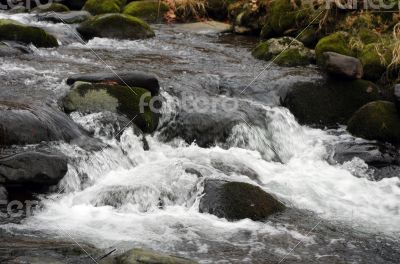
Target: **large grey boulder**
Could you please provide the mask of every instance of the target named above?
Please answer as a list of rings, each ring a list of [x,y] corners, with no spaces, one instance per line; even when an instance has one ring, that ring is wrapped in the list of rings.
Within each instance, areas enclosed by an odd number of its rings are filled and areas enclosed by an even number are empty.
[[[41,21],[46,21],[56,23],[63,23],[70,24],[81,23],[92,17],[90,13],[86,11],[82,10],[80,11],[76,11],[62,12],[58,13],[50,12],[43,13],[36,15],[36,18]]]
[[[361,62],[359,59],[352,57],[333,52],[324,52],[322,56],[322,64],[324,68],[328,73],[332,75],[337,76],[348,79],[361,79],[363,76],[363,67]]]

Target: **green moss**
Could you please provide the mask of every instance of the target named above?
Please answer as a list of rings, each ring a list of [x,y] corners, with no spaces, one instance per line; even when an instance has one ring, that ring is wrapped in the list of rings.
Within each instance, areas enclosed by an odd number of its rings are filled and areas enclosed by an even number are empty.
[[[126,0],[87,0],[85,4],[83,8],[83,9],[88,11],[89,12],[94,15],[104,14],[111,13],[120,13],[121,9],[121,5],[122,7],[126,2]]]
[[[147,21],[156,21],[158,17],[158,10],[159,5],[158,1],[136,1],[129,3],[124,9],[123,13],[126,14],[133,16],[138,17]],[[161,1],[160,5],[160,9],[159,18],[162,19],[167,11],[169,10],[169,8],[167,4]]]
[[[267,22],[268,21],[272,29],[276,34],[280,35],[286,31],[286,30],[296,28],[299,23],[307,17],[306,9],[299,8],[293,4],[292,0],[276,0],[271,3],[268,13],[269,13]]]
[[[277,64],[281,66],[297,66],[308,65],[312,63],[312,57],[311,53],[299,48],[289,48],[281,53],[281,54],[277,56],[274,62]]]
[[[364,78],[371,80],[376,80],[380,79],[382,75],[386,72],[387,67],[392,59],[392,52],[390,47],[387,45],[381,44],[370,44],[365,46],[361,53],[359,57],[360,60],[363,65],[364,71]]]
[[[0,19],[0,40],[18,41],[29,44],[31,43],[37,47],[57,47],[58,45],[57,39],[42,29],[37,27],[28,26],[12,20],[6,19]]]
[[[58,3],[52,3],[48,5],[47,4],[45,5],[39,6],[33,9],[32,11],[35,12],[67,12],[71,10],[66,6],[62,4]]]
[[[354,56],[354,52],[350,49],[349,44],[349,39],[350,39],[349,35],[345,32],[338,31],[321,39],[320,39],[316,46],[315,51],[316,53],[317,63],[320,64],[324,61],[323,60],[322,54],[327,51],[334,52],[344,55],[350,56]]]
[[[270,46],[269,42],[262,42],[254,49],[253,49],[252,53],[253,57],[257,58],[258,59],[266,60],[270,60],[273,58],[273,54],[270,52],[269,51],[269,46]]]
[[[385,101],[377,101],[366,104],[357,111],[348,122],[348,131],[354,135],[368,139],[377,140],[395,143],[400,143],[400,119],[398,111],[393,103]]]
[[[137,39],[154,37],[154,32],[147,23],[138,18],[124,14],[107,14],[103,15],[96,16],[82,23],[77,29],[78,31],[84,38],[89,39],[95,37],[100,37],[122,39]]]
[[[363,28],[362,28],[358,30],[358,36],[359,38],[365,45],[373,43],[380,41],[381,37],[379,34],[369,29]]]
[[[94,84],[81,82],[77,82],[68,94],[63,101],[64,108],[66,112],[70,112],[77,111],[87,113],[100,112],[107,111],[121,114],[125,116],[130,120],[134,119],[134,123],[145,132],[151,132],[156,128],[157,122],[155,114],[150,109],[148,105],[151,99],[151,95],[149,91],[145,89],[137,87],[132,87],[130,88],[126,86],[102,84]],[[146,103],[141,108],[142,101]],[[141,98],[143,98],[141,103]]]

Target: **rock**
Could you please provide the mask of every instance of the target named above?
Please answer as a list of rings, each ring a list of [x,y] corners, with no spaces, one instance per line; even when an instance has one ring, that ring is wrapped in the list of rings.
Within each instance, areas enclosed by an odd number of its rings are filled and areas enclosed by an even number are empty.
[[[75,111],[86,113],[93,113],[109,111],[109,112],[122,114],[134,123],[144,132],[153,132],[157,126],[158,120],[158,116],[154,111],[153,113],[148,105],[151,98],[151,95],[149,91],[143,88],[135,87],[130,88],[126,86],[105,84],[96,84],[81,82],[76,82],[63,100],[63,104],[64,108],[67,113]]]
[[[156,264],[154,263],[161,264],[196,264],[197,262],[187,259],[183,258],[164,254],[154,251],[145,249],[140,249],[136,248],[126,252],[122,255],[116,258],[116,264],[136,264],[140,263],[147,264]]]
[[[392,48],[388,45],[380,43],[369,44],[365,46],[361,53],[359,57],[364,69],[364,76],[366,79],[374,81],[379,80],[386,71],[387,67],[392,59]]]
[[[0,104],[0,145],[5,146],[17,145],[34,144],[46,141],[54,141],[63,140],[68,142],[74,139],[86,136],[86,132],[72,121],[68,116],[61,112],[53,109],[47,106],[40,106],[1,101]]]
[[[8,201],[8,195],[7,191],[4,186],[0,185],[0,201]]]
[[[139,39],[150,38],[155,36],[155,34],[148,24],[141,20],[137,18],[128,15],[120,14],[108,14],[104,15],[96,16],[80,24],[77,30],[85,39],[90,39],[96,37],[106,38],[125,39]]]
[[[35,188],[39,188],[41,189],[58,183],[65,175],[68,169],[67,164],[67,158],[61,154],[49,153],[33,152],[29,151],[5,157],[0,157],[0,182],[7,187],[21,187],[26,189]]]
[[[400,84],[396,84],[394,87],[394,94],[395,100],[394,100],[396,107],[400,114]]]
[[[208,21],[206,22],[187,23],[183,24],[177,24],[176,27],[180,27],[179,28],[192,33],[203,34],[215,34],[224,33],[232,31],[232,28],[230,24],[214,21]]]
[[[153,1],[149,0],[151,1],[134,1],[125,6],[123,13],[129,15],[140,18],[146,21],[151,22],[155,22],[158,20],[163,20],[164,16],[169,9],[169,6],[164,2],[160,2],[157,0]]]
[[[317,43],[319,37],[320,37],[315,28],[311,28],[311,27],[306,29],[299,35],[298,40],[304,44],[307,47],[314,48]]]
[[[25,25],[13,20],[7,19],[0,19],[0,40],[19,41],[27,44],[31,43],[37,47],[43,47],[47,48],[52,47],[57,47],[58,45],[57,39],[42,29],[37,27],[29,26]]]
[[[314,58],[313,54],[309,49],[305,48],[303,44],[293,38],[289,37],[278,38],[280,39],[273,38],[259,44],[252,52],[252,55],[258,59],[269,60],[275,60],[274,62],[279,65],[284,66],[294,66],[307,65],[313,62]]]
[[[324,52],[322,56],[323,60],[322,64],[325,70],[330,74],[347,79],[361,79],[363,75],[363,67],[359,59],[352,57],[333,52]]]
[[[87,0],[62,0],[61,2],[72,10],[79,10],[83,8]]]
[[[379,90],[377,86],[371,82],[363,80],[357,80],[351,81],[339,80],[328,78],[327,80],[321,81],[314,81],[307,83],[300,83],[290,88],[287,94],[283,99],[283,105],[289,109],[301,124],[314,125],[318,127],[334,127],[338,124],[346,124],[348,120],[357,109],[367,103],[379,99]]]
[[[126,0],[87,0],[83,8],[85,10],[89,12],[93,15],[97,15],[111,13],[119,13],[121,12],[121,8],[126,2]]]
[[[92,17],[90,13],[86,11],[68,11],[70,12],[65,12],[54,14],[56,13],[49,12],[51,13],[47,13],[37,14],[36,18],[41,21],[47,21],[55,23],[62,23],[71,24],[80,23],[85,21]]]
[[[208,17],[218,20],[223,21],[227,20],[228,16],[228,8],[229,4],[236,2],[233,0],[206,0],[206,10]]]
[[[228,219],[229,220],[239,220],[249,218],[255,221],[262,220],[273,214],[284,210],[285,206],[269,194],[264,192],[261,188],[247,183],[239,182],[231,182],[219,180],[206,180],[204,184],[204,196],[201,198],[199,208],[200,212],[213,214],[219,217]]]
[[[323,57],[322,56],[324,52],[333,52],[338,53],[343,55],[352,56],[354,55],[352,50],[350,49],[349,44],[350,36],[345,32],[339,31],[327,36],[320,39],[317,44],[315,48],[317,63],[322,65],[323,61]]]
[[[32,53],[33,51],[28,47],[17,42],[11,41],[3,41],[1,42],[0,43],[0,57],[15,56],[19,56],[17,55]]]
[[[371,102],[361,107],[351,118],[348,123],[348,127],[347,128],[349,132],[356,136],[372,140],[377,140],[385,142],[389,142],[397,144],[400,143],[400,115],[396,108],[394,103],[383,101],[374,101],[376,102]]]
[[[20,6],[16,6],[9,10],[8,11],[9,13],[14,14],[27,13],[28,11],[25,6],[24,6],[18,5]]]
[[[307,13],[309,9],[304,9],[301,5],[294,4],[294,2],[289,0],[277,0],[272,2],[269,8],[266,23],[270,25],[272,31],[277,35],[281,35],[288,30],[293,29],[293,27],[298,27],[301,23],[301,22],[307,18]]]
[[[130,72],[116,72],[116,74],[112,72],[103,72],[87,74],[78,74],[70,76],[67,80],[67,84],[71,85],[78,81],[96,83],[116,83],[120,85],[127,85],[136,87],[140,87],[150,91],[153,96],[158,95],[160,87],[157,77],[155,75],[139,71],[132,71]]]
[[[58,3],[50,3],[52,4],[40,5],[38,6],[31,11],[34,12],[41,13],[44,12],[66,12],[70,11],[68,7],[62,4]]]

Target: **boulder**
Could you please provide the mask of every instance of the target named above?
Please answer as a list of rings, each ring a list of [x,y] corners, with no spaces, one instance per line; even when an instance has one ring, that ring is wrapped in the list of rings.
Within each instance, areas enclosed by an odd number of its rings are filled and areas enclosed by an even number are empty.
[[[31,43],[37,47],[46,47],[44,48],[53,47],[58,47],[58,42],[56,38],[42,29],[37,27],[29,26],[25,25],[13,20],[7,19],[0,19],[0,40],[19,41],[27,44]]]
[[[293,38],[289,37],[285,37],[281,38],[273,38],[261,43],[252,51],[252,55],[256,58],[266,60],[274,60],[275,63],[282,66],[293,66],[308,65],[314,61],[314,57],[313,53],[300,42]]]
[[[134,1],[125,6],[123,13],[129,15],[140,18],[146,21],[151,22],[155,22],[158,20],[162,20],[167,11],[168,13],[169,7],[165,2],[153,1],[149,0],[151,1]]]
[[[11,41],[1,41],[0,44],[0,57],[19,56],[17,55],[32,53],[33,51],[27,46],[17,42]]]
[[[387,67],[390,63],[392,59],[392,49],[389,45],[380,43],[372,43],[374,44],[369,44],[364,47],[359,57],[364,69],[364,75],[365,79],[374,81],[379,80],[386,71]]]
[[[25,6],[18,5],[20,6],[16,6],[9,10],[8,11],[9,13],[13,14],[17,14],[26,13],[30,11],[28,10],[27,10]]]
[[[115,264],[135,264],[139,263],[148,264],[156,264],[154,263],[161,264],[196,264],[197,262],[187,259],[179,257],[169,255],[150,250],[144,249],[140,249],[137,248],[129,250],[122,255],[115,258]]]
[[[151,95],[149,91],[143,88],[108,84],[95,84],[84,82],[76,82],[63,100],[64,109],[67,113],[75,111],[86,113],[108,112],[117,113],[125,116],[140,128],[143,132],[153,132],[157,126],[158,120],[158,115],[150,110],[149,103],[151,99]]]
[[[394,100],[396,107],[400,114],[400,84],[396,84],[394,87],[394,99],[396,100]]]
[[[338,53],[343,55],[352,56],[354,55],[354,52],[350,49],[349,44],[350,38],[349,34],[345,32],[339,31],[327,36],[320,39],[317,44],[315,48],[316,57],[318,65],[323,63],[323,53],[326,52],[333,52]]]
[[[379,99],[379,88],[371,82],[362,80],[349,81],[329,78],[322,81],[315,81],[302,83],[298,83],[291,87],[283,100],[282,104],[289,109],[301,124],[313,125],[319,127],[335,127],[339,124],[346,124],[348,120],[357,109],[369,102],[374,101]]]
[[[239,182],[231,182],[220,180],[206,180],[204,184],[204,196],[201,198],[199,208],[200,212],[213,214],[219,217],[228,219],[229,220],[239,220],[249,218],[255,221],[262,220],[273,214],[284,210],[285,206],[269,194],[265,192],[259,187],[247,183]]]
[[[36,7],[37,8],[32,9],[32,12],[42,13],[43,12],[65,12],[70,11],[68,7],[62,4],[58,3],[50,3],[52,4],[40,5]]]
[[[31,105],[4,101],[0,101],[0,145],[5,146],[17,145],[34,144],[46,141],[54,141],[63,140],[69,142],[74,139],[81,138],[86,136],[86,132],[71,120],[67,115],[48,106]]]
[[[62,3],[68,7],[72,10],[81,10],[84,6],[87,0],[62,0],[61,3]]]
[[[198,22],[192,23],[176,24],[175,26],[186,31],[191,33],[202,34],[215,34],[224,33],[232,31],[232,27],[230,24],[214,21],[209,21],[205,22]]]
[[[56,23],[62,23],[71,24],[80,23],[85,21],[92,17],[90,13],[86,11],[70,11],[68,12],[64,12],[55,14],[54,12],[44,13],[39,14],[35,17],[40,21],[46,21]]]
[[[325,70],[330,74],[334,76],[341,77],[345,79],[361,79],[363,75],[363,67],[359,59],[352,57],[333,52],[324,52],[322,56],[323,60],[322,65]]]
[[[109,72],[104,72],[85,74],[78,74],[70,76],[67,80],[67,84],[71,85],[78,81],[96,83],[115,83],[121,85],[127,85],[136,87],[140,87],[150,91],[153,96],[158,95],[160,87],[157,77],[155,75],[139,71],[123,72],[115,72],[117,73]]]
[[[121,12],[121,8],[126,2],[126,0],[87,0],[83,8],[85,10],[89,12],[93,15],[97,15],[111,13],[119,13]]]
[[[395,104],[387,101],[374,101],[376,102],[371,102],[361,107],[351,118],[348,123],[348,127],[347,128],[350,133],[356,136],[372,140],[376,140],[398,144],[400,143],[400,115],[396,108]]]
[[[282,35],[289,30],[297,30],[297,27],[302,24],[302,21],[307,19],[307,14],[308,16],[310,8],[301,7],[302,3],[299,1],[295,2],[290,0],[275,0],[277,1],[272,1],[270,6],[268,9],[268,14],[266,22],[274,33],[276,35]],[[305,27],[299,27],[302,29]]]
[[[148,24],[138,18],[127,15],[121,14],[107,14],[105,15],[96,16],[80,24],[77,30],[85,39],[90,39],[96,37],[106,38],[125,39],[139,39],[150,38],[155,36],[155,34]]]
[[[27,152],[19,153],[17,154],[0,158],[0,183],[7,187],[22,187],[26,189],[34,188],[38,188],[42,189],[58,183],[65,175],[68,169],[67,166],[67,158],[61,154],[29,151]]]

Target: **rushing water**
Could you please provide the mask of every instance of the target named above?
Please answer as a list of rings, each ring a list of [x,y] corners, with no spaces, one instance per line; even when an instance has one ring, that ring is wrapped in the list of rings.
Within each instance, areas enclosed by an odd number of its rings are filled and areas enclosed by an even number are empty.
[[[52,147],[59,149],[69,157],[69,171],[53,194],[42,198],[43,206],[20,225],[10,224],[5,227],[19,233],[42,231],[43,235],[63,237],[68,233],[77,240],[92,243],[101,248],[118,248],[147,247],[190,257],[204,263],[277,263],[286,256],[285,263],[396,263],[400,258],[400,179],[396,177],[375,181],[368,179],[371,171],[363,161],[356,158],[342,165],[329,163],[335,144],[346,141],[363,142],[350,136],[343,130],[321,130],[299,125],[288,110],[279,106],[279,95],[293,83],[317,80],[324,77],[314,67],[294,68],[271,67],[243,92],[247,85],[267,64],[253,59],[248,52],[257,41],[248,37],[197,34],[184,31],[178,26],[155,25],[157,37],[149,40],[123,41],[96,38],[85,44],[76,39],[72,28],[65,25],[37,22],[31,15],[12,15],[14,19],[43,27],[56,34],[63,45],[56,49],[33,49],[34,53],[15,58],[1,58],[0,78],[8,90],[1,93],[4,99],[55,103],[69,89],[64,80],[72,73],[106,71],[107,67],[93,55],[93,50],[114,70],[142,70],[159,75],[164,100],[163,115],[159,130],[153,135],[146,136],[150,150],[143,150],[142,139],[129,128],[123,131],[119,141],[112,138],[118,131],[100,121],[103,114],[81,115],[73,112],[72,118],[107,144],[101,151],[85,151],[77,146],[64,143],[54,143]],[[247,220],[229,222],[211,215],[199,213],[198,204],[206,178],[223,179],[247,182],[261,187],[281,200],[289,207],[284,213],[262,222]],[[237,99],[241,108],[234,114],[238,121],[231,127],[225,142],[208,148],[186,143],[176,134],[166,142],[163,132],[175,129],[177,117],[182,110],[180,102],[185,91],[218,102],[228,97]]]

